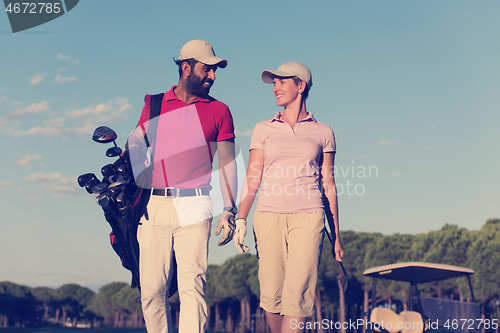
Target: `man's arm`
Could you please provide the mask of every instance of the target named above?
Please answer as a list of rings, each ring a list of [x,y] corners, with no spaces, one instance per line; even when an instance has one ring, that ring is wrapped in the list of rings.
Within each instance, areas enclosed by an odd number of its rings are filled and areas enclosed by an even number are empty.
[[[235,215],[237,211],[236,209],[237,179],[234,139],[225,140],[217,142],[217,146],[219,166],[219,171],[221,191],[225,208],[223,213],[219,219],[217,224],[216,235],[219,235],[223,228],[225,232],[217,244],[220,246],[227,244],[233,237],[235,230]]]
[[[234,139],[225,140],[217,142],[217,147],[218,155],[220,183],[222,195],[223,197],[224,207],[236,207],[236,197],[238,189],[237,182],[237,167],[235,159],[235,146]]]

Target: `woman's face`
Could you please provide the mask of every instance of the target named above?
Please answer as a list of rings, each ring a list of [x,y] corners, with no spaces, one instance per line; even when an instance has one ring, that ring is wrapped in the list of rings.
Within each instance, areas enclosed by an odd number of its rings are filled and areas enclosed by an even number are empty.
[[[300,103],[301,95],[299,86],[295,84],[294,80],[291,78],[274,78],[274,85],[273,92],[275,96],[277,101],[277,105],[280,106],[287,107],[291,103],[298,99]]]

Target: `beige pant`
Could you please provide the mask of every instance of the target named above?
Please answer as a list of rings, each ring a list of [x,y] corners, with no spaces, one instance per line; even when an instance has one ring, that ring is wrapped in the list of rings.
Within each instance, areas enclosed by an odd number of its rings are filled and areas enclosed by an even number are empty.
[[[299,317],[307,317],[312,315],[319,263],[324,233],[324,213],[322,212],[285,214],[265,212],[255,212],[253,226],[259,264],[260,306],[266,311],[283,315]]]
[[[152,196],[147,207],[149,219],[142,218],[137,233],[140,249],[140,274],[142,307],[148,333],[172,333],[173,329],[168,299],[168,291],[172,277],[171,266],[171,261],[174,249],[177,263],[178,275],[178,284],[180,303],[179,333],[185,333],[204,332],[204,328],[207,318],[207,306],[205,300],[207,259],[211,225],[212,218],[206,219],[206,212],[212,209],[212,202],[208,196],[180,198],[173,199],[168,197]],[[196,213],[205,218],[199,222],[182,226],[178,216],[184,216],[192,212]]]

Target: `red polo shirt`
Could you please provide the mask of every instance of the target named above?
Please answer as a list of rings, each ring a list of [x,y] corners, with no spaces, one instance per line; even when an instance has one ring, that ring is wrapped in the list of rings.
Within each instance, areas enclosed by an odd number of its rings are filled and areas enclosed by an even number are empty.
[[[179,188],[210,188],[213,157],[216,151],[216,142],[234,138],[234,128],[232,116],[227,105],[209,96],[205,98],[200,97],[187,105],[174,94],[175,85],[171,90],[165,93],[162,102],[161,113],[157,122],[156,139],[148,138],[155,153],[154,158],[153,187],[158,188],[174,187]],[[136,129],[140,128],[146,133],[149,125],[150,95],[146,95],[144,107]],[[136,130],[132,135],[141,132]],[[156,120],[150,123],[156,125]]]

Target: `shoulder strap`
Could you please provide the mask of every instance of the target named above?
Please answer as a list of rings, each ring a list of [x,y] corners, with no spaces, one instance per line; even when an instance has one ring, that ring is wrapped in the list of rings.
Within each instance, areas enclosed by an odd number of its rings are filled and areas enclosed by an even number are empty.
[[[150,116],[150,120],[160,115],[161,111],[161,106],[164,94],[165,93],[160,93],[162,94],[152,95],[151,96],[151,100],[150,107],[151,105]]]
[[[148,137],[154,140],[156,136],[157,126],[159,118],[155,120],[153,120],[161,114],[161,108],[164,93],[159,94],[150,96],[150,101],[149,120],[149,124],[154,126],[148,126],[148,133],[144,135],[147,147],[151,147],[150,141],[149,141]]]
[[[151,96],[149,115],[149,120],[148,133],[145,137],[147,146],[151,147],[148,137],[152,140],[156,140],[156,131],[158,127],[158,122],[160,118],[159,117],[161,113],[161,104],[163,100],[163,92],[162,94],[152,95]],[[154,161],[155,151],[156,144],[155,146],[151,148],[151,161]],[[151,167],[152,165],[154,169],[154,163],[151,163]]]

